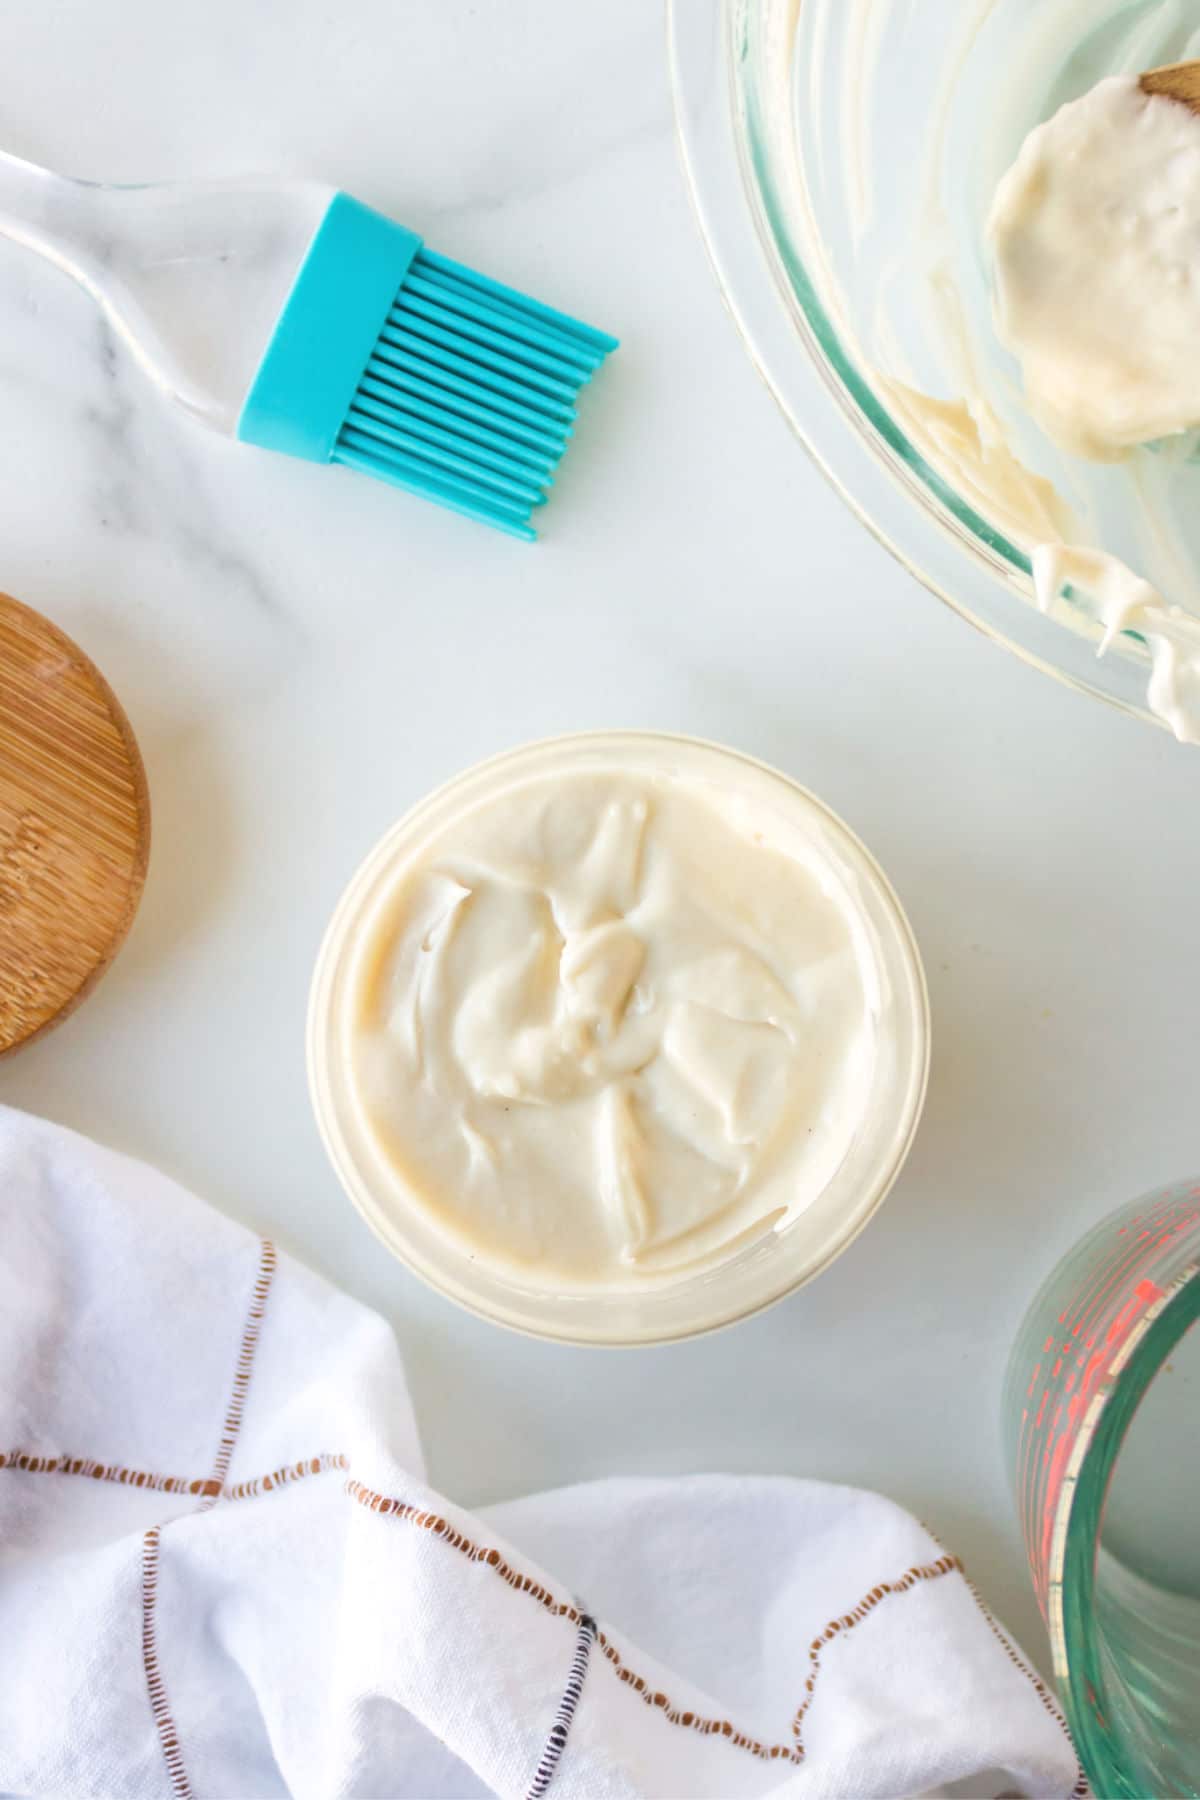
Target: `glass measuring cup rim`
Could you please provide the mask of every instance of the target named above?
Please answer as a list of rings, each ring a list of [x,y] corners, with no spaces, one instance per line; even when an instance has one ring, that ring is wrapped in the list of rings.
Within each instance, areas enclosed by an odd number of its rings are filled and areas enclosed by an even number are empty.
[[[1050,1527],[1050,1550],[1046,1576],[1046,1614],[1055,1674],[1072,1734],[1097,1793],[1131,1793],[1105,1724],[1109,1683],[1095,1623],[1097,1563],[1104,1506],[1117,1462],[1138,1407],[1155,1378],[1200,1314],[1200,1255],[1194,1248],[1187,1263],[1164,1285],[1140,1281],[1119,1338],[1100,1354],[1093,1391],[1065,1468]]]

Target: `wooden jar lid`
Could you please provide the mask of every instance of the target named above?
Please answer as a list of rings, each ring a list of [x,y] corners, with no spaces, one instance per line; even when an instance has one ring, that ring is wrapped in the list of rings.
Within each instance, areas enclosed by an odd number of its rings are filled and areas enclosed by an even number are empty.
[[[0,593],[0,1056],[31,1039],[64,1017],[88,993],[112,961],[133,920],[145,880],[150,838],[149,801],[144,766],[128,720],[101,674],[73,642],[38,614]]]

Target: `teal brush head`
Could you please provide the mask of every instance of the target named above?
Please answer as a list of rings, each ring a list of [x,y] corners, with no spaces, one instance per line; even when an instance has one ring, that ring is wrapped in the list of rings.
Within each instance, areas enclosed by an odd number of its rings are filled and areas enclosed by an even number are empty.
[[[367,473],[526,539],[574,428],[576,396],[618,341],[424,248],[419,236],[341,193],[319,184],[258,178],[118,187],[75,181],[0,154],[0,231],[70,272],[102,306],[115,330],[159,386],[196,418],[245,442]]]
[[[416,235],[340,193],[333,200],[312,242],[248,394],[236,429],[240,439],[314,460],[340,462],[524,538],[533,540],[532,511],[542,504],[573,431],[578,393],[616,344],[616,340],[426,249]]]

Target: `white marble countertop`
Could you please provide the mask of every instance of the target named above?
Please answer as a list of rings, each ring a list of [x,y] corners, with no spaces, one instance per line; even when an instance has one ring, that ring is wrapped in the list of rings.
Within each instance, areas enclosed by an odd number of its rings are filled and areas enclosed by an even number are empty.
[[[1044,1648],[1013,1525],[997,1435],[1005,1352],[1035,1283],[1084,1226],[1119,1201],[1195,1167],[1199,754],[1048,681],[987,644],[905,576],[842,507],[789,435],[724,315],[691,214],[674,145],[659,6],[361,0],[57,2],[6,19],[1,145],[68,172],[121,180],[270,168],[321,175],[424,230],[434,246],[620,333],[624,346],[594,388],[539,545],[531,549],[370,482],[225,445],[164,407],[63,275],[0,243],[0,585],[61,623],[94,655],[126,703],[149,765],[156,836],[145,903],[124,954],[91,1000],[60,1031],[0,1066],[0,1100],[41,1111],[155,1161],[387,1313],[407,1355],[434,1482],[466,1504],[607,1473],[736,1470],[810,1474],[880,1487],[919,1513],[960,1552],[993,1605],[1039,1657]],[[344,1198],[320,1148],[306,1097],[302,1032],[309,972],[326,917],[356,862],[387,824],[432,785],[488,753],[543,733],[609,725],[655,726],[719,738],[778,764],[828,799],[877,852],[911,912],[931,977],[936,1049],[926,1120],[905,1174],[873,1226],[817,1284],[731,1333],[653,1352],[576,1352],[521,1340],[465,1316],[390,1261]]]

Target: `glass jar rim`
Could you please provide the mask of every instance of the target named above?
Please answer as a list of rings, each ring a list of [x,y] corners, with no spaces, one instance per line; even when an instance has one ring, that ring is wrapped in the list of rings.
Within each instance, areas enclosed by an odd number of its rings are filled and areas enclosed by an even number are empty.
[[[930,1063],[930,1023],[927,984],[915,936],[893,887],[871,852],[836,813],[789,774],[729,746],[682,734],[641,730],[602,730],[566,734],[518,746],[465,770],[415,804],[381,838],[356,871],[332,915],[314,970],[308,1016],[307,1049],[310,1093],[319,1130],[335,1170],[349,1198],[390,1252],[439,1292],[485,1319],[534,1336],[571,1344],[627,1346],[676,1341],[726,1327],[766,1309],[817,1276],[853,1242],[881,1206],[905,1162],[922,1114]],[[887,926],[888,974],[896,981],[903,1017],[897,1084],[887,1119],[886,1154],[876,1125],[865,1131],[818,1199],[815,1218],[866,1156],[870,1178],[821,1254],[793,1268],[788,1260],[764,1284],[739,1277],[736,1300],[716,1297],[740,1263],[738,1257],[696,1280],[697,1295],[691,1315],[618,1326],[612,1297],[599,1289],[571,1320],[560,1320],[548,1295],[514,1287],[507,1302],[490,1293],[488,1273],[464,1253],[436,1255],[411,1226],[407,1233],[376,1199],[343,1121],[333,1043],[336,988],[343,977],[355,927],[399,842],[434,819],[445,805],[477,796],[493,780],[551,753],[583,753],[632,743],[657,752],[677,751],[749,771],[809,810],[846,853],[864,884],[863,915]],[[688,1283],[655,1291],[664,1296],[681,1293]],[[787,1232],[771,1241],[785,1244]]]

